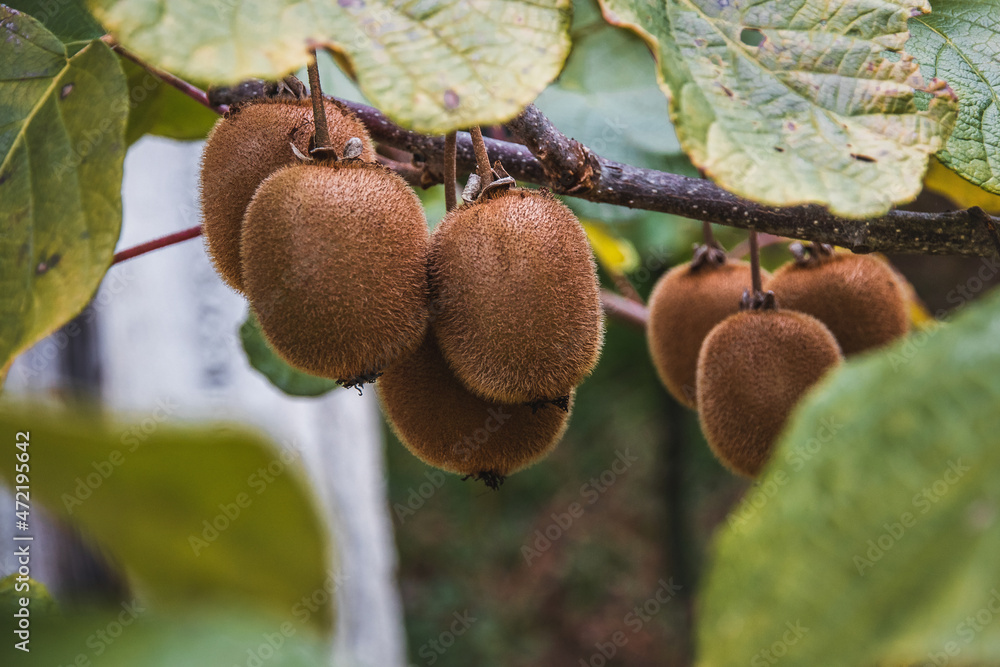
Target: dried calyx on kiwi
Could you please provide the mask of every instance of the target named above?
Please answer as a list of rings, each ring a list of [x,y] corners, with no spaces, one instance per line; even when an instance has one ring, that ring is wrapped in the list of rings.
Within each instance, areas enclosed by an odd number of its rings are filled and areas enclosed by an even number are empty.
[[[822,321],[833,333],[845,354],[850,355],[882,346],[904,335],[910,327],[906,293],[900,279],[886,262],[873,256],[836,253],[829,245],[813,244],[793,244],[789,247],[797,258],[776,271],[769,285],[783,307],[812,315]]]
[[[383,369],[416,349],[426,334],[428,317],[426,264],[429,237],[421,202],[408,184],[391,170],[357,158],[312,160],[279,169],[261,184],[248,207],[242,234],[243,285],[268,342],[283,359],[298,368],[354,387],[375,380]],[[342,150],[349,155],[359,153],[359,141],[351,139]]]
[[[454,375],[443,357],[433,336],[429,335],[416,352],[387,369],[378,384],[383,409],[394,431],[402,442],[415,456],[435,467],[482,481],[492,488],[496,488],[509,475],[533,464],[546,456],[558,443],[568,423],[569,411],[548,409],[536,411],[525,405],[506,405],[482,399],[470,392]]]
[[[530,404],[536,408],[551,403],[565,407],[568,394],[590,373],[598,358],[603,341],[603,321],[595,263],[584,231],[573,212],[547,191],[517,188],[497,163],[498,179],[484,187],[476,199],[477,178],[462,196],[466,203],[448,213],[432,235],[429,272],[436,318],[433,327],[441,352],[460,381],[482,399],[510,404]]]
[[[739,313],[731,315],[714,327],[705,339],[699,354],[697,372],[697,401],[702,430],[714,454],[731,470],[749,477],[756,477],[766,462],[791,412],[806,391],[832,367],[839,363],[841,355],[836,339],[822,322],[806,314],[777,307],[773,293],[746,291]]]
[[[314,131],[313,110],[310,101],[291,94],[283,94],[277,97],[253,99],[233,106],[227,114],[216,123],[207,140],[201,163],[200,184],[204,234],[208,250],[218,272],[229,285],[239,292],[244,292],[240,247],[243,219],[254,192],[267,177],[283,166],[297,164],[296,152],[308,152]],[[375,153],[366,129],[350,110],[338,102],[327,100],[324,104],[330,136],[335,145],[341,146],[352,137],[358,138],[362,145],[361,160],[374,161]]]
[[[730,260],[718,244],[708,243],[697,247],[692,261],[674,267],[660,278],[654,288],[649,301],[648,342],[651,356],[660,379],[672,395],[682,404],[693,409],[697,408],[696,376],[699,351],[706,336],[719,322],[738,311],[745,287],[751,283],[751,265],[746,262]],[[765,271],[764,280],[770,279]]]

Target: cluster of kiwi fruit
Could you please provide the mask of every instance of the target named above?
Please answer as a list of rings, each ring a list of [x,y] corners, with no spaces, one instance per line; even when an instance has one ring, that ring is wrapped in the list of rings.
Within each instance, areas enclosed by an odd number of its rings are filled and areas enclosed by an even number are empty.
[[[313,106],[303,95],[284,94],[237,103],[217,124],[206,141],[201,174],[203,228],[209,254],[223,280],[247,298],[272,349],[292,367],[354,387],[376,381],[386,416],[402,442],[418,457],[438,468],[479,479],[495,489],[506,476],[539,460],[557,444],[566,426],[575,389],[596,363],[603,341],[603,322],[595,264],[583,227],[570,210],[547,191],[518,188],[498,163],[486,178],[471,177],[461,205],[450,211],[431,236],[419,198],[402,178],[379,164],[365,126],[346,107],[331,100],[324,103],[328,140],[317,146]]]
[[[876,257],[835,252],[830,246],[791,244],[794,260],[779,268],[773,275],[760,271],[760,291],[752,290],[752,265],[730,259],[717,245],[697,247],[693,261],[674,267],[657,282],[650,300],[648,341],[655,367],[666,388],[682,404],[697,411],[705,438],[718,459],[734,472],[753,478],[759,475],[790,414],[804,393],[845,356],[883,346],[908,332],[909,320],[905,287],[890,265]]]

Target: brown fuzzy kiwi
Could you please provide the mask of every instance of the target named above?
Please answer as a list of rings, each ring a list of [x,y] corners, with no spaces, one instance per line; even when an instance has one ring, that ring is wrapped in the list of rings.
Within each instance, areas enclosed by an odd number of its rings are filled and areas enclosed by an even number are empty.
[[[472,476],[494,486],[507,476],[536,462],[548,454],[559,441],[568,423],[569,413],[550,404],[536,409],[523,405],[506,405],[481,399],[467,390],[451,371],[440,351],[434,336],[428,335],[421,347],[412,355],[389,368],[379,380],[378,385],[384,411],[397,436],[413,454],[428,464],[450,472]]]
[[[565,396],[589,374],[598,359],[603,340],[603,321],[595,263],[583,228],[571,210],[547,192],[514,188],[451,211],[436,229],[431,241],[430,268],[435,333],[441,350],[455,374],[473,392],[486,399],[510,404],[549,400]]]
[[[909,317],[905,290],[889,265],[872,256],[839,253],[826,256],[813,257],[802,262],[792,261],[776,271],[768,289],[774,292],[780,306],[809,314],[819,319],[832,331],[846,356],[882,346],[906,334],[909,327]]]
[[[720,263],[710,261],[686,263],[676,266],[661,277],[654,288],[649,301],[648,341],[652,360],[661,380],[671,394],[684,405],[692,409],[697,408],[696,374],[699,352],[706,335],[722,320],[739,311],[742,293],[751,285],[750,263],[724,260]],[[767,280],[771,277],[763,271],[763,280]]]
[[[263,332],[277,353],[292,365],[311,373],[347,382],[372,377],[418,347],[426,332],[428,319],[426,266],[429,237],[421,202],[402,178],[377,164],[348,160],[329,164],[301,164],[282,168],[262,182],[247,211],[242,238],[243,280],[248,298],[257,315]]]
[[[702,430],[713,452],[728,467],[744,476],[757,477],[792,410],[805,392],[842,358],[834,336],[819,320],[803,313],[782,309],[777,310],[746,310],[730,316],[714,327],[705,339],[699,354],[697,376],[697,399]]]
[[[240,255],[241,228],[247,206],[260,183],[280,167],[297,163],[297,159],[291,148],[291,142],[303,153],[307,153],[314,128],[311,101],[288,98],[274,98],[253,101],[237,106],[217,122],[208,137],[202,158],[200,184],[204,234],[208,251],[221,277],[237,291],[244,292]],[[361,138],[363,148],[361,159],[370,162],[375,160],[374,148],[365,128],[349,109],[338,103],[327,101],[326,112],[332,145],[339,150],[352,137]]]

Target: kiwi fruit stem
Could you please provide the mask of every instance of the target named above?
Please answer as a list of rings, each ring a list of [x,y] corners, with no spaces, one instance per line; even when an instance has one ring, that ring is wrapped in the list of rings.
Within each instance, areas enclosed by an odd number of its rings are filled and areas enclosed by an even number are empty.
[[[457,135],[454,130],[445,136],[444,159],[444,178],[445,194],[446,212],[453,210],[457,204],[456,187],[456,183],[457,177],[456,173],[457,147]]]
[[[712,247],[720,247],[715,237],[710,223],[707,220],[703,222],[703,241],[705,246]]]
[[[751,270],[752,288],[755,295],[762,292],[762,285],[760,267],[760,259],[759,252],[758,235],[756,230],[750,230],[749,235]]]
[[[324,101],[322,96],[322,92],[317,60],[315,49],[310,49],[311,59],[307,67],[310,91],[312,102],[315,122],[314,149],[322,149],[330,147],[330,139],[327,126]]]
[[[764,292],[762,286],[758,234],[756,230],[751,230],[748,236],[750,252],[751,274],[751,288],[745,291],[741,300],[740,310],[773,310],[777,308],[774,292]]]
[[[483,191],[493,182],[492,172],[487,151],[481,130],[479,126],[474,126],[470,131],[472,141],[476,158],[477,166],[477,170],[481,183],[481,187]]]

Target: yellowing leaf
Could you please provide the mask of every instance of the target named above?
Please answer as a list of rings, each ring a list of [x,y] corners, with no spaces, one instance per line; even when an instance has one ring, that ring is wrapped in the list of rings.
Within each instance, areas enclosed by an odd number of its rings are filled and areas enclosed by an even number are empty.
[[[629,273],[637,268],[639,264],[639,256],[633,245],[627,240],[615,236],[608,230],[606,226],[598,222],[581,221],[585,230],[597,260],[609,273],[620,274]]]
[[[996,214],[1000,213],[1000,196],[987,191],[960,176],[937,160],[933,159],[924,180],[924,187],[929,190],[947,198],[960,208],[968,208],[974,206],[979,206],[989,213]]]

